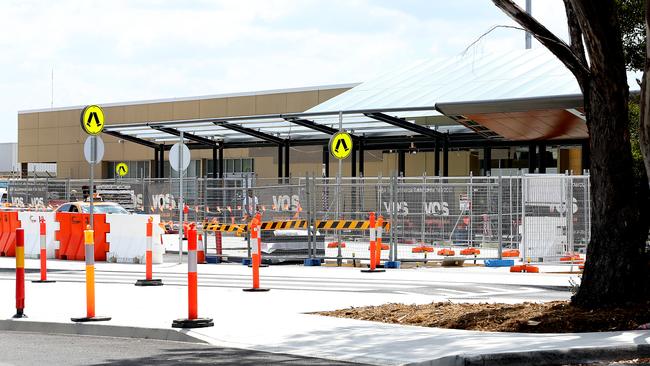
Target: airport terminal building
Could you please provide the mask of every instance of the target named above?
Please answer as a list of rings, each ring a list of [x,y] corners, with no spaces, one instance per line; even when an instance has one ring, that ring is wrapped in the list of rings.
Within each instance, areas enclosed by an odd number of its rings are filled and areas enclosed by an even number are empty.
[[[571,73],[543,48],[503,54],[459,57],[429,61],[360,83],[332,85],[256,92],[104,104],[89,100],[87,104],[100,104],[105,111],[106,127],[101,136],[106,146],[103,163],[96,166],[95,178],[114,178],[116,163],[127,162],[130,178],[174,176],[168,162],[168,150],[182,135],[192,154],[187,174],[191,177],[225,177],[247,173],[262,178],[301,176],[312,174],[319,176],[336,176],[335,159],[328,154],[328,140],[341,127],[354,137],[354,152],[343,163],[343,176],[423,176],[509,175],[524,172],[578,174],[589,168],[588,136],[580,90]],[[82,153],[85,134],[79,126],[83,105],[59,108],[19,111],[18,116],[18,160],[23,176],[30,176],[29,165],[35,163],[55,163],[58,178],[87,178],[90,171]]]

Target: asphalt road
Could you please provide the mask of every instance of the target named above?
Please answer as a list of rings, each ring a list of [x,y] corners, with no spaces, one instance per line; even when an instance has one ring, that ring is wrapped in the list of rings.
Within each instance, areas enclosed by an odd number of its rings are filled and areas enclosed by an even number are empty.
[[[52,366],[64,365],[68,366],[81,365],[111,366],[152,365],[160,366],[175,365],[340,365],[362,365],[358,364],[281,354],[277,354],[230,348],[221,348],[199,344],[140,339],[44,334],[16,332],[0,332],[0,366],[41,366],[45,365]]]

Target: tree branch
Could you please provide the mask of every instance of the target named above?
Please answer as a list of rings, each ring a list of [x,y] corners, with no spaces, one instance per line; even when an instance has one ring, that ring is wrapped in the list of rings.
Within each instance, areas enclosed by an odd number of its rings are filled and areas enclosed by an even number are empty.
[[[582,35],[582,30],[576,16],[576,14],[572,4],[569,0],[563,0],[565,7],[566,14],[568,23],[568,27],[570,40],[570,47],[574,54],[579,58],[583,65],[587,65],[583,40]]]
[[[495,5],[503,11],[503,12],[529,32],[561,61],[574,75],[581,86],[589,79],[590,73],[586,63],[581,60],[566,43],[561,40],[535,19],[510,0],[492,0]]]

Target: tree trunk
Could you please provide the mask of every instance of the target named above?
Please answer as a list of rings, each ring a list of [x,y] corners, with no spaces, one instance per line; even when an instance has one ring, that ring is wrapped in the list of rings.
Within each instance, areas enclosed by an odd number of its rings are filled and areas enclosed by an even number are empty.
[[[647,186],[636,184],[634,179],[628,123],[628,89],[622,43],[614,0],[569,0],[583,34],[590,61],[589,70],[576,52],[528,15],[510,0],[492,0],[495,4],[531,33],[574,73],[583,92],[586,117],[590,138],[591,162],[591,239],[587,251],[587,259],[581,285],[578,292],[572,299],[573,304],[588,308],[618,305],[641,300],[648,296],[648,270],[645,249],[645,240],[648,230],[648,221],[640,207],[646,200]]]
[[[639,134],[640,146],[642,153],[648,179],[650,182],[650,94],[647,90],[648,84],[648,80],[650,69],[650,63],[647,56],[650,55],[650,42],[646,42],[646,57],[641,88],[640,107],[640,115]],[[646,5],[645,14],[646,22],[645,26],[646,30],[646,39],[650,39],[650,1],[646,1]]]

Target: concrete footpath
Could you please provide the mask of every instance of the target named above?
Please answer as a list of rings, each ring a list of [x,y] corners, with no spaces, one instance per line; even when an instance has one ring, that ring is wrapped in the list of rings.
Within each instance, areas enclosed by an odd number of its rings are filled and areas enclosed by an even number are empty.
[[[144,278],[144,265],[97,263],[96,314],[112,316],[112,321],[92,324],[77,324],[70,322],[71,317],[85,316],[84,264],[80,262],[49,261],[49,277],[58,281],[51,284],[32,283],[28,280],[38,278],[38,260],[27,260],[26,309],[27,319],[14,320],[14,258],[0,258],[0,319],[0,329],[43,332],[149,338],[208,343],[217,346],[232,347],[381,365],[390,365],[557,364],[558,360],[570,361],[641,355],[650,356],[650,331],[567,334],[525,334],[464,331],[397,325],[311,315],[310,312],[393,302],[408,303],[426,303],[434,301],[477,301],[520,302],[534,296],[535,289],[562,289],[550,294],[551,298],[567,298],[571,295],[566,289],[571,279],[577,280],[576,275],[556,273],[527,274],[509,273],[507,268],[427,268],[392,270],[382,273],[360,273],[358,268],[275,266],[261,269],[261,286],[271,288],[271,292],[249,293],[240,290],[250,286],[251,269],[237,264],[199,265],[199,316],[214,318],[215,327],[190,330],[171,329],[172,320],[187,316],[187,289],[183,286],[187,265],[174,263],[154,266],[154,277],[163,278],[164,287],[135,287],[135,279]],[[476,288],[476,297],[468,289]],[[547,267],[543,270],[555,272],[554,268]]]

